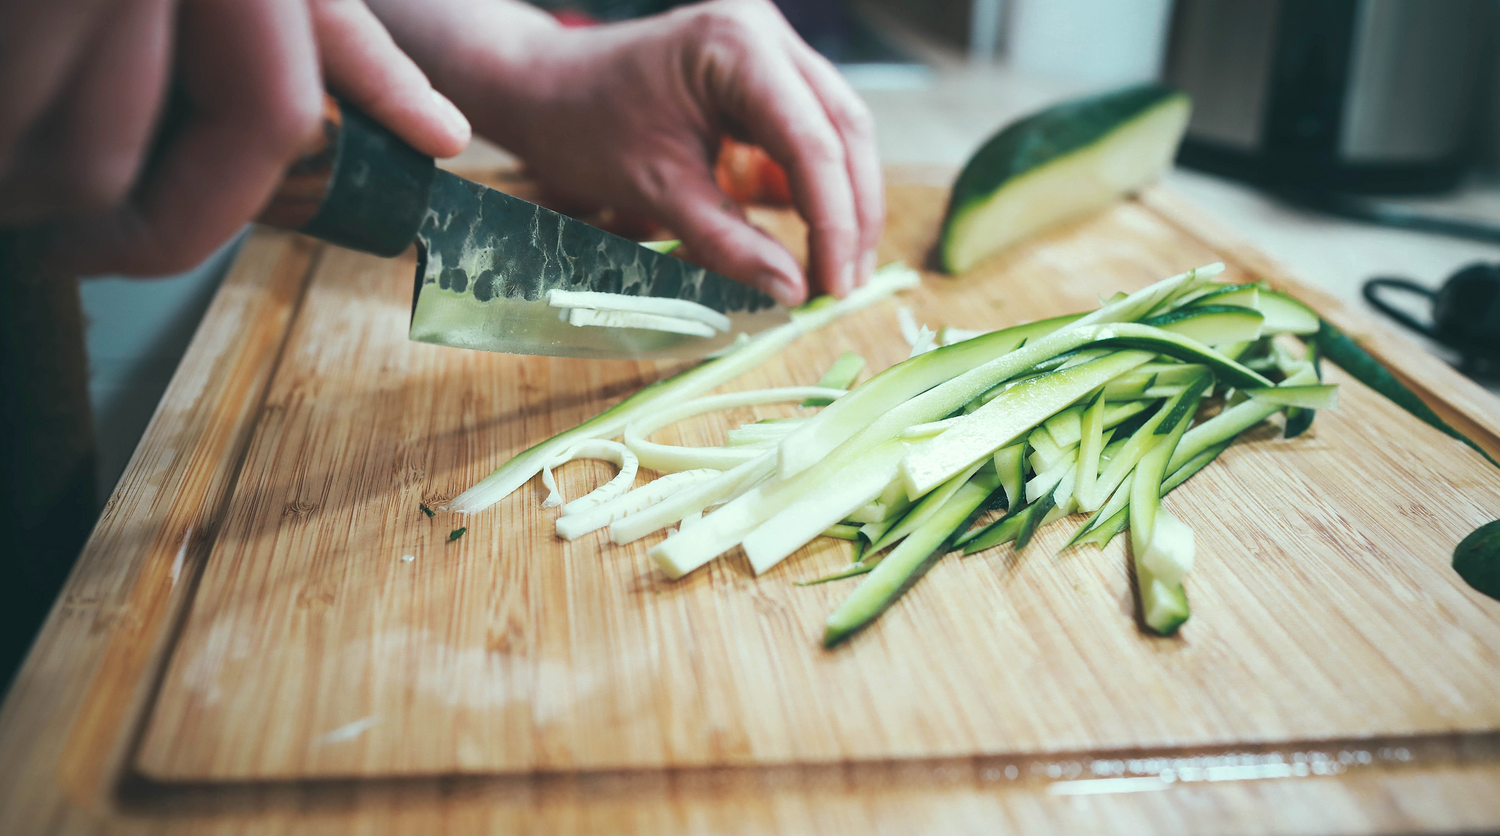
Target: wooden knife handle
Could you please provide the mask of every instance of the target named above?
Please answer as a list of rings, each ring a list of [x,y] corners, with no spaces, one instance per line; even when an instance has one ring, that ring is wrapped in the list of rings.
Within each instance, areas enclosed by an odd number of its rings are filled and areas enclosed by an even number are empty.
[[[302,155],[290,166],[276,194],[257,220],[268,225],[301,232],[339,245],[388,257],[402,253],[414,239],[427,212],[429,191],[435,172],[434,159],[423,155],[352,106],[325,94],[323,119],[320,132],[310,140]]]

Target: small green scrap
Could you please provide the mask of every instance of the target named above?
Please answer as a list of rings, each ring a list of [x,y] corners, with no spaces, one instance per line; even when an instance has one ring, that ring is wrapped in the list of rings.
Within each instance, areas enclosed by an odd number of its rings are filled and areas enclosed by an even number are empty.
[[[463,536],[466,532],[466,527],[461,527],[450,532],[447,542],[451,542],[456,540]]]
[[[428,518],[432,518],[435,516],[435,512],[428,506],[424,503],[419,503],[419,508]]]

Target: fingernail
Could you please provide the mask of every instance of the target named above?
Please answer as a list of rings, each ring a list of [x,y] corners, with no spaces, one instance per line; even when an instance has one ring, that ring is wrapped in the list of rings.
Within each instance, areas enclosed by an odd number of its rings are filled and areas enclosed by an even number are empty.
[[[875,270],[877,255],[875,249],[867,250],[862,258],[861,262],[859,283],[862,287],[871,279]]]
[[[833,290],[834,294],[841,298],[847,295],[854,288],[855,270],[855,264],[851,261],[845,263],[843,268],[837,285]]]
[[[767,293],[784,306],[793,307],[802,303],[804,292],[798,283],[778,273],[763,274],[754,284],[765,289]]]
[[[460,138],[462,142],[466,143],[472,138],[472,128],[469,122],[453,102],[435,89],[430,89],[431,95],[437,110],[437,114],[444,125],[453,135]]]

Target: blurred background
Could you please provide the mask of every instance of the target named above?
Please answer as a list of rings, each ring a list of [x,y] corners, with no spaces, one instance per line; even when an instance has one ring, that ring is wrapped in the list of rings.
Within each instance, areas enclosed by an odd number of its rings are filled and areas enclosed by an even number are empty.
[[[1418,325],[1426,324],[1431,303],[1424,295],[1466,264],[1500,262],[1500,67],[1496,47],[1500,0],[853,0],[778,0],[783,13],[809,43],[835,62],[875,112],[880,149],[887,164],[923,167],[943,183],[982,141],[1010,119],[1064,98],[1145,80],[1164,80],[1188,90],[1195,100],[1194,118],[1170,183],[1294,271],[1353,304],[1367,305],[1360,290],[1372,275],[1408,278],[1415,289],[1391,304]],[[99,508],[123,471],[234,252],[233,243],[193,272],[149,283],[101,276],[80,283],[87,358],[83,375],[92,411],[93,460],[82,494]],[[657,13],[678,4],[664,0],[537,0],[570,25],[587,25]],[[1500,335],[1500,275],[1463,306],[1490,333]],[[479,142],[449,167],[487,167],[511,162],[501,150]],[[1484,358],[1464,358],[1436,340],[1419,337],[1427,347],[1487,381]],[[92,515],[71,514],[73,532],[56,538],[61,552],[87,534]],[[35,581],[38,589],[60,582],[67,563]],[[0,686],[9,678],[9,669],[0,658]]]

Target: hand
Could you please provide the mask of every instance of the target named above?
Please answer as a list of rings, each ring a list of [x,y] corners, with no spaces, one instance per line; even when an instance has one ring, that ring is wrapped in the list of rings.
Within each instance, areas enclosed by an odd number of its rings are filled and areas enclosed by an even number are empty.
[[[788,305],[804,300],[810,288],[842,296],[871,275],[884,214],[880,169],[869,111],[829,63],[800,40],[771,3],[760,0],[715,0],[643,20],[584,29],[535,26],[524,39],[485,36],[482,25],[466,43],[462,36],[443,41],[451,59],[445,70],[435,70],[482,132],[518,154],[548,191],[579,205],[602,205],[655,218],[671,228],[703,265],[763,289]],[[756,228],[714,182],[713,162],[724,132],[764,147],[787,170],[796,207],[809,226],[808,281],[787,249]]]
[[[192,266],[229,238],[267,202],[288,163],[319,127],[323,81],[430,155],[455,155],[469,139],[469,125],[450,102],[434,92],[423,73],[399,50],[376,18],[357,0],[21,0],[0,5],[0,129],[0,224],[42,226],[51,238],[57,267],[78,272],[168,273]],[[174,82],[192,108],[186,122],[147,163],[168,93]]]

